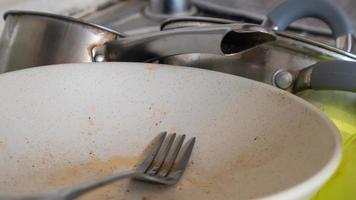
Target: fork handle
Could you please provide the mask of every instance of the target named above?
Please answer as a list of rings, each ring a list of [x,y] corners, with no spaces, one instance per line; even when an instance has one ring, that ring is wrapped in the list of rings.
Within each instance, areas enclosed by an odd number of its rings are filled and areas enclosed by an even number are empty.
[[[121,172],[99,179],[90,182],[86,182],[73,186],[59,190],[58,193],[64,198],[69,200],[74,199],[90,191],[95,189],[106,185],[116,181],[122,179],[135,176],[138,173],[133,170],[128,170],[130,171],[125,171]]]

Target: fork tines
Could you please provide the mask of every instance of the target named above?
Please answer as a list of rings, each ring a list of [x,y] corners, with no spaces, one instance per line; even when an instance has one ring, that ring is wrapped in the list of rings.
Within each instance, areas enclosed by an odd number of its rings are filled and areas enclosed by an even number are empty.
[[[147,175],[153,176],[179,178],[183,173],[187,165],[193,149],[195,142],[195,137],[190,139],[183,145],[186,135],[178,135],[175,133],[171,134],[167,134],[167,132],[162,132],[152,141],[151,147],[145,159],[142,163],[138,168],[138,170]]]

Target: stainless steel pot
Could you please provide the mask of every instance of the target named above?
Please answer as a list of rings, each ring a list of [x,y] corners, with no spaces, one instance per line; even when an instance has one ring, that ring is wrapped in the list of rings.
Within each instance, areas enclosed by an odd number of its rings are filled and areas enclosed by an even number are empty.
[[[82,22],[73,18],[46,13],[32,12],[25,12],[13,11],[5,14],[6,23],[2,35],[0,45],[0,56],[1,72],[23,68],[29,66],[33,66],[44,65],[50,63],[66,63],[82,61],[83,62],[89,62],[92,60],[91,55],[91,48],[97,45],[103,44],[108,41],[123,37],[125,35],[97,25]]]
[[[333,60],[356,61],[356,55],[348,52],[352,48],[351,35],[353,32],[351,24],[349,20],[338,7],[329,1],[325,0],[301,1],[289,0],[275,8],[267,17],[262,26],[270,30],[271,34],[275,34],[277,39],[272,42],[260,45],[237,54],[226,57],[222,57],[218,55],[198,54],[181,55],[168,57],[160,60],[160,62],[178,65],[197,67],[204,66],[204,68],[235,74],[274,85],[285,90],[292,91],[296,86],[295,81],[301,71],[316,62]],[[329,25],[333,32],[337,44],[337,48],[296,35],[282,31],[293,21],[305,17],[315,17],[321,19]],[[199,27],[210,26],[214,24],[234,23],[233,21],[196,17],[189,17],[185,18],[178,18],[169,20],[163,23],[161,29],[166,30],[178,29],[184,27]],[[338,72],[342,71],[342,68],[337,68]],[[351,70],[354,68],[344,69]]]
[[[196,67],[203,67],[203,68],[242,76],[270,84],[285,90],[293,92],[300,91],[300,87],[297,83],[296,79],[303,75],[302,73],[305,69],[318,62],[335,60],[348,61],[356,61],[356,55],[341,50],[327,45],[303,38],[299,36],[277,32],[277,40],[251,48],[239,53],[225,57],[209,54],[190,54],[173,56],[160,59],[160,63],[167,63],[177,65]],[[356,70],[354,67],[343,68],[342,66],[337,66],[329,69],[336,73],[342,73],[346,75]],[[338,89],[350,91],[354,91],[356,89],[345,85],[345,88],[333,87],[332,84],[325,82],[329,86],[314,88],[317,89]],[[177,19],[174,23],[179,21],[181,26],[183,21],[188,19]],[[189,25],[195,19],[189,18]],[[341,82],[345,79],[340,79],[339,82]],[[318,64],[319,67],[323,64]]]
[[[350,49],[351,45],[350,38],[352,31],[349,20],[343,15],[341,10],[335,5],[329,1],[316,0],[312,1],[287,1],[283,4],[271,12],[264,24],[269,27],[271,31],[275,33],[277,37],[275,41],[252,48],[238,54],[228,57],[222,57],[217,55],[199,54],[191,54],[168,57],[159,61],[163,63],[205,68],[246,77],[273,85],[285,90],[296,93],[316,105],[327,113],[339,127],[345,138],[356,133],[356,100],[355,83],[356,66],[347,66],[349,62],[333,62],[331,66],[323,61],[356,61],[356,56],[346,51]],[[332,29],[339,48],[334,47],[283,31],[288,25],[298,18],[311,17],[316,17],[326,22]],[[171,19],[162,24],[162,30],[191,26],[199,26],[210,25],[216,23],[234,23],[226,21],[197,18],[181,18],[179,19]],[[320,69],[327,71],[328,77],[323,72],[318,75],[318,70],[314,71],[314,78],[318,77],[323,80],[322,84],[315,85],[310,84],[311,80],[310,72],[313,71],[309,67],[318,62],[322,62],[317,65]],[[308,87],[300,87],[301,80],[309,82]],[[305,90],[301,92],[301,88],[306,89],[316,89],[314,90]],[[352,92],[337,91],[335,90],[344,90]]]
[[[224,55],[238,52],[275,39],[274,35],[269,33],[265,30],[257,25],[247,24],[229,24],[215,25],[207,27],[191,27],[173,30],[164,31],[131,37],[126,37],[122,34],[99,26],[82,22],[72,18],[45,13],[21,11],[13,11],[5,14],[6,24],[0,42],[0,73],[28,67],[62,63],[85,62],[118,61],[138,61],[145,62],[166,56],[188,53],[211,53],[220,55]],[[250,42],[243,42],[246,40]]]

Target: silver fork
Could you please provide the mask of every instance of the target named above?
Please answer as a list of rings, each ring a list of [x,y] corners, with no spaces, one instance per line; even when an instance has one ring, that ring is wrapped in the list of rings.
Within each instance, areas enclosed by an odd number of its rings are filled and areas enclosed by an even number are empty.
[[[195,142],[195,138],[192,138],[183,145],[185,135],[176,136],[176,133],[167,135],[166,131],[158,135],[152,142],[145,151],[146,155],[144,158],[135,169],[114,174],[107,177],[73,186],[48,193],[35,196],[15,198],[13,197],[0,197],[0,200],[41,200],[69,200],[74,199],[90,191],[121,179],[130,177],[142,181],[167,185],[172,185],[178,182],[182,175],[189,161]]]

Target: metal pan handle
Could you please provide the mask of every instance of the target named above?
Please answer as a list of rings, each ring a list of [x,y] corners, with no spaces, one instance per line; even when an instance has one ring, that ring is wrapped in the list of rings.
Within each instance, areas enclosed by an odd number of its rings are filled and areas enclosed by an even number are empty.
[[[340,90],[345,91],[356,92],[356,62],[350,61],[346,61],[336,60],[338,61],[333,61],[319,62],[301,71],[297,78],[294,90],[296,92],[301,91],[306,89],[325,90]]]
[[[313,17],[319,19],[323,21],[329,25],[337,42],[337,47],[346,51],[350,52],[352,47],[352,37],[353,29],[352,24],[349,19],[345,14],[340,7],[333,2],[329,0],[287,0],[272,10],[267,16],[267,19],[263,23],[264,26],[271,28],[277,31],[282,31],[286,29],[291,23],[299,19],[307,17]]]
[[[229,55],[234,54],[267,42],[273,41],[276,39],[274,35],[269,33],[259,26],[246,24],[232,24],[230,25],[220,25],[201,27],[190,27],[168,30],[142,35],[133,36],[117,39],[119,40],[106,42],[103,46],[98,46],[93,48],[93,57],[95,61],[123,61],[150,62],[164,57],[190,53],[204,53],[222,55]]]

